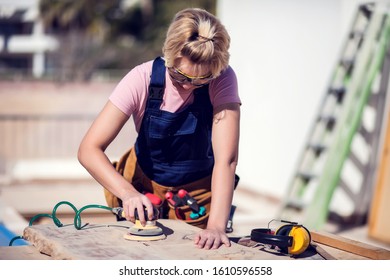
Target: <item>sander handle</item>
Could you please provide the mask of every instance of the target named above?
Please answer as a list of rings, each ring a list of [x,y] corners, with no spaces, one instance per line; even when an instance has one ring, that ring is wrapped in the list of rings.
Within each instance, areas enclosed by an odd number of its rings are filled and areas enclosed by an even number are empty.
[[[114,207],[116,208],[112,208],[112,212],[120,218],[125,218],[125,212],[122,207]],[[158,219],[159,215],[159,211],[153,204],[153,218],[149,221],[154,221]],[[146,208],[144,208],[144,215],[147,221],[149,220],[148,217]],[[139,220],[139,218],[138,213],[136,208],[135,213],[135,219],[138,220]]]

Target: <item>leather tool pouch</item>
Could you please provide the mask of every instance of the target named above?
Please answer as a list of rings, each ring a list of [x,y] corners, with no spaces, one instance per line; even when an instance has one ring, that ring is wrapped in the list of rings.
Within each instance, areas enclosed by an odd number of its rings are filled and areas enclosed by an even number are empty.
[[[195,213],[194,212],[189,205],[185,205],[176,207],[172,206],[169,202],[167,202],[168,208],[168,219],[178,219],[182,220],[191,225],[196,226],[200,228],[206,228],[209,215],[210,211],[211,199],[211,192],[207,192],[200,194],[196,195],[196,191],[194,192],[188,192],[196,201],[199,207],[204,207],[205,211],[203,215],[199,215],[196,219],[191,217],[191,213]]]
[[[142,171],[137,162],[137,161],[134,149],[129,149],[119,160],[112,163],[115,169],[128,181],[132,183],[139,192],[149,192],[161,198],[163,202],[159,210],[162,215],[161,218],[182,220],[194,226],[201,228],[206,228],[210,210],[211,200],[211,176],[201,179],[186,185],[175,187],[169,187],[161,185],[149,179]],[[190,196],[194,198],[199,207],[205,207],[205,213],[198,218],[192,219],[191,216],[192,210],[189,205],[185,205],[176,207],[172,206],[165,198],[165,194],[169,191],[176,195],[180,189],[186,190]],[[104,193],[107,204],[110,207],[121,207],[122,203],[120,199],[104,188]]]

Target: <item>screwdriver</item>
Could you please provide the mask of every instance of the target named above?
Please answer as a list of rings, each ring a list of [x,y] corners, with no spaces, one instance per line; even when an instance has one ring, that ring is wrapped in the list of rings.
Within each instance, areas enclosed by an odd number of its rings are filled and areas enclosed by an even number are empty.
[[[196,213],[200,212],[199,211],[199,206],[194,198],[190,196],[186,190],[182,189],[181,188],[178,192],[178,196],[183,200],[184,200],[185,204],[189,205],[190,208]]]

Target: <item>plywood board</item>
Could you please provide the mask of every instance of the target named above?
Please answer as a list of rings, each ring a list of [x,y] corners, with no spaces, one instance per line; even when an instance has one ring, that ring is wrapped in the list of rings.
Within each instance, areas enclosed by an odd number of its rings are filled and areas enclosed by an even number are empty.
[[[38,250],[54,259],[74,259],[78,260],[95,259],[113,260],[130,259],[144,260],[161,259],[213,259],[217,260],[232,259],[248,260],[253,259],[291,259],[289,256],[272,254],[260,250],[255,248],[246,247],[232,242],[231,247],[222,246],[217,250],[206,250],[196,248],[193,243],[193,238],[196,232],[201,229],[187,224],[181,221],[173,220],[159,220],[158,224],[162,227],[167,238],[163,240],[142,242],[126,240],[124,236],[128,231],[128,227],[134,225],[126,221],[113,223],[111,226],[103,225],[89,225],[83,229],[78,230],[72,225],[62,227],[58,227],[54,225],[36,225],[28,227],[24,230],[24,238],[34,245]]]
[[[390,260],[390,252],[388,250],[350,239],[330,233],[321,231],[311,231],[311,236],[313,241],[317,243],[323,244],[341,250],[352,253],[356,255],[365,257],[369,259],[382,260]]]

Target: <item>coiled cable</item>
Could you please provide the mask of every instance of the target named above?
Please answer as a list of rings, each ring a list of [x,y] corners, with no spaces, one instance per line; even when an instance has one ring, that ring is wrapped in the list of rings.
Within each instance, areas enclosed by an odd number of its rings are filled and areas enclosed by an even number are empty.
[[[71,207],[74,211],[75,212],[74,223],[73,223],[76,229],[79,230],[83,228],[89,224],[87,223],[83,225],[82,226],[81,219],[81,214],[84,210],[92,208],[97,208],[107,210],[113,212],[114,208],[113,208],[106,206],[95,204],[86,205],[78,210],[73,204],[67,201],[62,201],[58,203],[57,203],[54,207],[51,214],[38,214],[31,218],[29,222],[29,226],[32,226],[35,221],[39,219],[44,217],[51,218],[56,226],[58,227],[62,227],[63,225],[61,221],[56,217],[57,210],[61,205],[65,204]],[[12,246],[13,242],[18,239],[23,239],[23,236],[17,236],[13,238],[9,241],[9,246]]]

